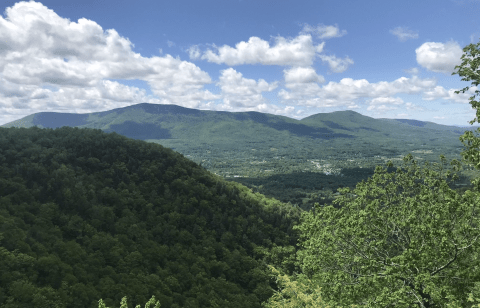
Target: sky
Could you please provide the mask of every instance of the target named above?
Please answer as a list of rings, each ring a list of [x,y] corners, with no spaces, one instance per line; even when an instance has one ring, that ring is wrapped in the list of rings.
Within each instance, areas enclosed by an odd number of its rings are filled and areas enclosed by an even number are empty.
[[[372,118],[412,119],[446,125],[470,126],[468,122],[475,118],[475,111],[469,103],[469,97],[475,95],[476,87],[458,75],[451,75],[462,62],[463,47],[480,42],[480,0],[408,0],[396,1],[374,0],[357,1],[335,0],[282,1],[258,0],[186,0],[164,1],[142,0],[72,0],[18,1],[2,0],[0,6],[3,13],[0,17],[0,125],[40,112],[85,113],[100,112],[142,103],[173,104],[195,109],[225,111],[255,111],[301,119],[314,114],[350,110]],[[468,86],[470,90],[460,95],[453,92]]]

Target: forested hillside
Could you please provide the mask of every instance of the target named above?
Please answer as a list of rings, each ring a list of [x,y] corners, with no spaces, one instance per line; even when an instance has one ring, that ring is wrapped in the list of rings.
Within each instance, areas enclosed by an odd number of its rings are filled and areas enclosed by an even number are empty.
[[[97,307],[101,297],[107,306],[116,306],[125,295],[133,302],[146,302],[153,294],[161,303],[161,307],[258,307],[272,295],[275,283],[267,267],[269,263],[291,275],[295,269],[294,262],[297,238],[291,228],[298,223],[300,210],[253,192],[241,184],[225,181],[177,153],[160,145],[126,138],[115,133],[106,134],[100,130],[64,127],[53,130],[34,128],[0,128],[0,270],[0,306],[5,308],[24,307]]]

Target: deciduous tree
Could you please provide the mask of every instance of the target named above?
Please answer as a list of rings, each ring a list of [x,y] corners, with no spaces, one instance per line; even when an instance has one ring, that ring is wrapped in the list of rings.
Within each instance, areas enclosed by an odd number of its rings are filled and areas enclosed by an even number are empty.
[[[428,167],[420,171],[410,154],[404,158],[404,162],[412,162],[413,166],[405,173],[398,169],[396,173],[385,174],[385,170],[378,166],[373,177],[366,182],[362,181],[353,192],[359,197],[347,197],[349,189],[338,189],[343,195],[333,203],[344,204],[339,210],[331,206],[321,207],[317,204],[314,210],[303,215],[301,224],[298,228],[301,233],[300,245],[304,248],[298,254],[305,275],[313,279],[293,286],[288,277],[282,276],[284,288],[275,294],[264,307],[323,307],[324,302],[334,306],[358,304],[368,307],[462,307],[472,307],[472,302],[480,300],[480,271],[477,259],[480,235],[478,205],[480,201],[480,178],[473,180],[474,187],[473,192],[468,190],[461,195],[450,189],[442,176]],[[476,86],[480,83],[480,55],[479,44],[465,47],[461,66],[456,66],[459,75]],[[470,130],[459,138],[468,149],[461,153],[464,161],[471,163],[476,169],[480,171],[480,138],[474,136]],[[480,120],[480,103],[472,96],[469,103],[477,110],[476,117],[470,124]],[[454,171],[461,171],[461,164],[453,159]],[[320,299],[320,291],[325,301],[310,301],[313,297]],[[442,164],[446,159],[441,155]],[[466,87],[460,92],[470,89]]]
[[[404,162],[412,162],[413,166],[406,173],[398,169],[396,173],[386,174],[382,167],[377,167],[373,178],[358,184],[354,192],[358,197],[348,197],[344,194],[333,203],[343,204],[339,210],[330,205],[323,208],[316,206],[313,211],[304,214],[300,226],[302,250],[299,254],[303,271],[321,285],[323,294],[328,301],[343,305],[360,304],[372,307],[386,307],[393,304],[399,307],[445,307],[445,303],[465,297],[465,290],[471,290],[474,282],[479,280],[478,271],[471,271],[478,265],[470,263],[471,256],[479,246],[480,231],[478,227],[479,214],[476,206],[480,201],[480,194],[467,191],[462,197],[449,188],[447,183],[433,170],[426,168],[420,171],[410,153],[404,158]],[[350,188],[340,189],[341,193],[350,193]],[[461,267],[470,264],[469,270]],[[443,164],[446,159],[441,155]],[[423,179],[423,183],[414,180]]]
[[[160,308],[161,306],[160,302],[159,301],[155,301],[155,296],[151,296],[153,297],[145,304],[145,308],[150,308],[151,305],[153,306],[151,308]],[[121,305],[120,308],[127,308],[127,297],[123,297],[121,301]],[[101,300],[100,298],[98,308],[107,308],[103,302],[102,298]],[[138,305],[134,308],[142,308],[140,307],[142,306]]]

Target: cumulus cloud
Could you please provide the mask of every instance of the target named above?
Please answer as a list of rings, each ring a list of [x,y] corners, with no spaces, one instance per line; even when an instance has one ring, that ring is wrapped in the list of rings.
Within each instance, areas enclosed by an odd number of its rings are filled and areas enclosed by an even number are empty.
[[[338,58],[333,55],[329,56],[320,54],[325,46],[325,42],[315,45],[313,44],[312,37],[309,32],[316,33],[319,38],[325,38],[340,37],[346,34],[345,30],[340,32],[337,26],[319,26],[314,28],[306,24],[298,36],[289,40],[282,37],[275,37],[276,42],[274,46],[270,46],[268,42],[257,37],[251,37],[247,42],[243,41],[236,44],[235,48],[226,45],[219,47],[213,44],[214,48],[218,50],[218,54],[208,48],[202,55],[198,45],[191,46],[188,51],[191,60],[196,60],[200,59],[219,64],[226,64],[230,66],[248,64],[276,65],[306,67],[312,65],[316,55],[329,65],[331,71],[338,73],[344,72],[354,61],[347,57],[343,59]]]
[[[439,99],[443,99],[453,101],[457,103],[464,103],[469,100],[469,97],[474,96],[476,90],[479,88],[475,86],[469,88],[465,93],[460,92],[459,94],[453,93],[459,89],[446,89],[440,86],[433,87],[435,88],[424,91],[423,99],[429,101]]]
[[[247,42],[243,41],[236,44],[235,48],[225,45],[221,47],[213,46],[219,51],[216,55],[212,50],[208,49],[200,58],[209,62],[220,64],[224,63],[230,66],[245,64],[280,65],[305,66],[309,66],[313,64],[313,60],[316,52],[321,52],[324,43],[314,46],[310,35],[301,35],[290,40],[281,37],[275,37],[276,42],[275,46],[271,47],[268,42],[257,37],[251,37]],[[195,46],[191,53],[197,56]]]
[[[404,103],[402,99],[401,98],[387,97],[378,97],[371,100],[370,99],[370,104],[371,106],[378,105],[386,105],[384,104],[393,105],[403,105]]]
[[[194,64],[171,56],[145,58],[131,50],[135,46],[126,38],[121,37],[114,29],[103,30],[99,24],[81,17],[76,23],[59,16],[39,2],[30,2],[19,2],[5,10],[5,18],[0,17],[0,87],[5,98],[31,99],[37,101],[44,99],[44,105],[41,111],[74,105],[80,109],[83,102],[87,105],[99,108],[106,110],[136,103],[146,102],[173,103],[189,107],[198,106],[204,99],[216,99],[220,97],[202,89],[203,85],[212,83],[210,76]],[[129,87],[107,79],[138,79],[147,81],[153,91],[160,99],[147,97],[144,90],[133,87]],[[7,99],[5,105],[12,106],[19,103]],[[60,88],[58,92],[44,87]],[[28,104],[21,104],[25,108],[29,108]]]
[[[230,68],[225,70],[221,71],[221,75],[217,84],[221,89],[224,96],[223,100],[225,108],[229,109],[241,107],[242,108],[250,108],[255,107],[258,105],[264,104],[268,101],[260,94],[266,91],[270,92],[277,88],[277,82],[269,84],[261,78],[257,83],[256,80],[244,78],[243,75],[232,68]]]
[[[419,47],[415,50],[417,62],[422,66],[433,72],[442,73],[446,75],[450,75],[454,71],[454,67],[461,64],[461,58],[463,51],[461,47],[455,42],[449,42],[445,44],[441,43],[431,42],[426,42]]]
[[[425,98],[430,97],[426,94],[433,88],[443,89],[444,88],[436,85],[436,78],[425,79],[421,79],[415,75],[411,78],[402,77],[390,82],[383,81],[376,83],[370,83],[365,79],[355,80],[351,78],[344,78],[338,82],[329,82],[321,88],[317,83],[324,77],[316,79],[312,77],[303,79],[292,80],[291,76],[295,76],[295,74],[286,74],[288,81],[286,85],[291,91],[287,91],[283,89],[279,91],[279,96],[285,101],[293,105],[300,104],[308,106],[322,107],[343,106],[350,106],[359,99],[366,98],[370,107],[379,109],[377,105],[382,104],[400,105],[403,101],[398,98],[393,98],[392,96],[399,93],[413,94],[426,93]],[[442,94],[438,94],[436,98],[448,98],[446,92]]]
[[[303,67],[295,67],[288,70],[284,70],[285,77],[285,81],[287,84],[304,83],[309,83],[316,82],[321,83],[325,82],[325,79],[321,76],[317,75],[314,69],[310,67],[305,68]]]

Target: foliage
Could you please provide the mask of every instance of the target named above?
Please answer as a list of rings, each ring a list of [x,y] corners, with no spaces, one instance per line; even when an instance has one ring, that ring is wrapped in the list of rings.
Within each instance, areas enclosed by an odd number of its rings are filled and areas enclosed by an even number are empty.
[[[438,173],[426,167],[421,173],[413,160],[413,167],[406,173],[398,169],[396,174],[385,174],[382,168],[378,167],[372,180],[358,184],[353,192],[359,196],[355,199],[344,195],[333,202],[344,204],[339,210],[329,206],[322,208],[317,206],[312,212],[302,214],[302,223],[298,228],[301,234],[301,250],[298,254],[301,260],[303,272],[317,281],[322,287],[322,293],[330,302],[343,305],[360,304],[372,307],[395,305],[399,307],[410,307],[418,303],[426,307],[445,304],[445,300],[456,300],[466,295],[465,290],[469,290],[475,281],[480,281],[478,270],[474,270],[479,264],[471,258],[479,247],[478,210],[475,206],[480,200],[479,195],[468,190],[464,196],[459,196],[447,186],[446,182],[438,178]],[[405,162],[412,162],[412,155],[405,157]],[[424,179],[425,183],[416,183],[415,179]],[[340,190],[344,193],[350,192],[349,188]]]
[[[277,278],[277,283],[280,287],[280,291],[278,291],[266,302],[262,304],[262,307],[267,308],[299,308],[303,307],[320,308],[328,308],[322,298],[321,291],[321,287],[314,286],[311,280],[299,274],[296,281],[287,275],[282,275],[274,266],[269,266],[272,272]],[[357,305],[352,305],[352,307],[357,307]]]
[[[268,261],[290,273],[295,269],[295,258],[285,263],[280,256],[289,250],[294,255],[297,236],[292,228],[298,222],[300,210],[260,195],[237,183],[226,182],[175,152],[159,145],[129,139],[115,133],[107,134],[99,130],[64,127],[53,130],[34,128],[0,128],[0,236],[0,306],[5,308],[24,307],[68,307],[95,308],[100,297],[110,306],[127,296],[137,302],[147,302],[147,296],[154,296],[166,307],[258,307],[273,294],[274,281],[269,278]]]
[[[291,277],[287,275],[282,275],[274,266],[269,266],[274,276],[276,276],[278,286],[280,290],[275,292],[273,296],[268,301],[263,303],[261,307],[268,308],[329,308],[336,307],[325,304],[321,295],[321,287],[314,285],[313,281],[304,277],[303,275],[299,275],[296,277]],[[472,305],[469,307],[480,307],[480,299],[478,295],[480,294],[480,284],[476,282],[476,286],[473,292],[469,294],[467,301],[471,303],[477,302],[477,305]],[[455,304],[448,304],[447,307],[452,308],[464,308],[457,303]],[[351,307],[363,307],[352,304]]]
[[[159,301],[155,302],[155,296],[151,296],[153,297],[145,304],[145,308],[150,308],[150,304],[151,305],[155,304],[155,306],[151,308],[160,308],[161,305]],[[127,308],[127,297],[123,297],[121,301],[121,305],[120,308]],[[98,308],[108,308],[110,307],[106,307],[102,299],[100,299]],[[142,306],[138,305],[134,308],[142,308],[140,307]]]

